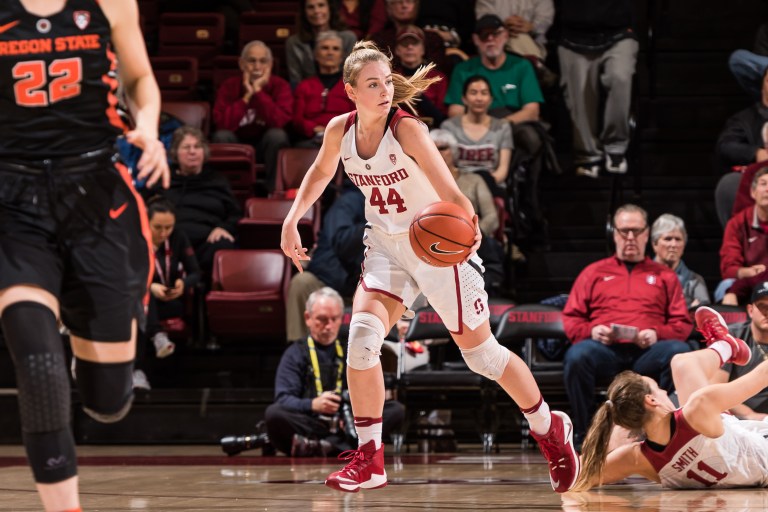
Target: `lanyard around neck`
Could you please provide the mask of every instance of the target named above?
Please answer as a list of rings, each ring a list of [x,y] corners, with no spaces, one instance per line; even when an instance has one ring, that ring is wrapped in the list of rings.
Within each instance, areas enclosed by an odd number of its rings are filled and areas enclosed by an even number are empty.
[[[314,341],[311,336],[308,336],[307,341],[316,389],[317,396],[319,396],[323,393],[323,389],[318,360]],[[335,392],[340,395],[342,391],[342,378],[344,366],[344,360],[342,347],[338,339],[335,342],[336,351],[338,362],[337,378]]]
[[[162,284],[166,286],[171,286],[174,284],[167,281],[170,279],[171,269],[170,271],[171,263],[171,253],[169,241],[167,238],[164,243],[165,261],[165,272],[162,268],[158,259],[159,258],[155,258],[155,264],[158,275]]]

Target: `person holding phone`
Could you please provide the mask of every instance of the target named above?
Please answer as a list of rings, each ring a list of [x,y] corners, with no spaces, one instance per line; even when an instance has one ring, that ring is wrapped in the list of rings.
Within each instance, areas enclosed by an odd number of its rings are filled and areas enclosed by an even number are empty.
[[[564,379],[573,417],[575,442],[577,447],[583,439],[595,408],[594,399],[596,383],[611,379],[621,371],[629,369],[656,380],[663,389],[669,391],[673,389],[670,361],[677,354],[690,351],[690,347],[685,341],[693,329],[679,280],[674,271],[646,256],[649,233],[648,217],[645,210],[633,204],[626,204],[618,208],[613,218],[613,238],[616,248],[614,255],[591,264],[582,271],[574,283],[563,313],[563,322],[566,334],[572,345],[565,354]]]

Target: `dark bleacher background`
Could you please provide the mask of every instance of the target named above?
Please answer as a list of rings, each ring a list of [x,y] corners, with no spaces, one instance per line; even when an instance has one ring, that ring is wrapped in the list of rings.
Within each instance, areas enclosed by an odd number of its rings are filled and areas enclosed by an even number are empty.
[[[629,200],[647,208],[652,219],[668,211],[684,218],[690,235],[685,260],[689,267],[704,276],[712,290],[718,279],[718,253],[722,232],[714,209],[713,190],[718,177],[713,158],[714,144],[726,118],[750,103],[728,72],[727,57],[736,48],[751,49],[756,29],[766,17],[766,3],[753,0],[635,0],[640,44],[633,111],[637,123],[630,155],[630,173],[624,177],[576,178],[569,165],[570,130],[567,110],[558,91],[548,93],[545,109],[565,172],[561,177],[546,176],[542,192],[551,238],[549,248],[528,254],[528,263],[515,268],[511,294],[518,303],[534,302],[559,293],[567,293],[575,276],[587,264],[607,254],[606,223],[611,207]],[[75,392],[74,422],[77,440],[84,443],[209,443],[228,433],[248,433],[262,416],[264,408],[271,402],[274,373],[283,345],[281,340],[253,340],[210,348],[203,342],[191,347],[178,346],[176,354],[165,360],[151,360],[150,380],[154,390],[138,393],[133,412],[122,422],[108,427],[96,424],[79,411]],[[12,391],[0,395],[0,442],[20,442],[15,396]],[[157,56],[159,48],[157,2],[140,1],[149,48]],[[212,101],[213,86],[201,81],[171,99]],[[508,400],[502,404],[502,441],[516,441],[513,410]],[[7,350],[0,349],[0,388],[14,388],[14,378]],[[211,65],[231,69],[235,59],[221,55]],[[550,63],[556,69],[556,47],[551,44]],[[198,77],[211,77],[211,68],[197,70]],[[468,427],[463,440],[477,441]],[[458,426],[472,422],[458,414]],[[556,39],[556,25],[552,31],[552,42]]]

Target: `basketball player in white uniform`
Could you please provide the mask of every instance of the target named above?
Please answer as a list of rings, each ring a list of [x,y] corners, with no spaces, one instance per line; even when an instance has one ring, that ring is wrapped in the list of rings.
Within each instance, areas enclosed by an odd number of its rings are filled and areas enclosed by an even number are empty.
[[[608,390],[608,399],[597,411],[582,448],[582,472],[573,490],[586,490],[592,487],[617,481],[637,473],[668,488],[685,489],[743,487],[768,487],[768,422],[743,420],[722,413],[768,386],[768,361],[762,363],[751,372],[731,382],[708,385],[710,376],[725,362],[743,365],[749,361],[751,350],[743,341],[730,335],[722,317],[711,308],[703,307],[696,311],[696,323],[708,343],[708,348],[675,356],[671,362],[674,381],[682,406],[678,409],[652,379],[630,372],[624,372],[616,377]],[[617,444],[614,426],[623,429],[625,442],[627,431],[644,434],[644,441],[624,443],[611,451],[609,444]]]
[[[349,332],[347,377],[360,447],[343,457],[350,461],[345,468],[330,475],[325,485],[346,492],[383,487],[387,484],[381,439],[381,418],[384,400],[384,382],[379,357],[384,336],[422,291],[451,332],[469,368],[499,383],[522,409],[550,466],[550,477],[554,490],[565,493],[574,483],[579,472],[579,459],[572,445],[572,423],[565,413],[550,411],[524,361],[499,344],[491,332],[480,258],[473,255],[457,266],[442,268],[428,266],[415,256],[408,240],[408,228],[414,215],[424,207],[439,200],[453,202],[475,216],[471,203],[459,190],[423,123],[392,106],[410,101],[437,79],[424,78],[429,66],[407,79],[392,72],[389,59],[370,42],[359,42],[345,62],[343,76],[347,94],[356,105],[356,112],[334,118],[328,125],[318,157],[308,171],[283,226],[281,248],[301,272],[300,260],[308,259],[297,230],[297,222],[332,180],[340,157],[350,178],[366,195],[366,214],[370,225],[365,234],[366,251],[360,285],[355,296]],[[480,244],[480,233],[478,228],[472,254]]]

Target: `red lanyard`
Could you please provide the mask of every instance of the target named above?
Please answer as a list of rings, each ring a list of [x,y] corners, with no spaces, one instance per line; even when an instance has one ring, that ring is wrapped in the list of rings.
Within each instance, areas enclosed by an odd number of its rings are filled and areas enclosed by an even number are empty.
[[[167,238],[164,243],[165,257],[165,273],[162,269],[158,258],[155,258],[155,264],[158,275],[162,284],[166,286],[171,286],[167,281],[168,278],[170,278],[171,254],[169,242]]]

